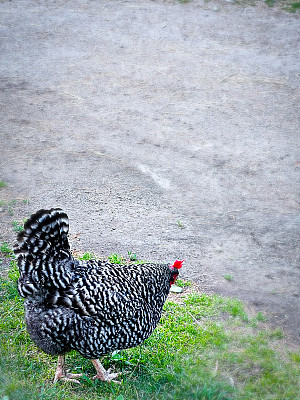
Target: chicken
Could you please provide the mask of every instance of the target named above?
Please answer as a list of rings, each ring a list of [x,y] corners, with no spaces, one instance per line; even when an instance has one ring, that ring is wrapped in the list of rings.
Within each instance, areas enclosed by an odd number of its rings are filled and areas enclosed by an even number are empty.
[[[91,359],[97,373],[95,377],[103,381],[114,381],[119,374],[106,371],[99,361],[99,357],[113,351],[137,346],[150,336],[160,320],[163,306],[171,286],[176,280],[183,261],[176,260],[173,265],[147,263],[135,265],[131,264],[121,265],[99,260],[79,261],[72,257],[67,237],[69,228],[68,215],[62,210],[58,208],[47,210],[40,210],[25,223],[24,230],[18,234],[14,250],[17,257],[20,276],[18,280],[18,290],[20,295],[25,298],[25,320],[30,337],[37,346],[46,353],[59,356],[54,382],[60,379],[78,382],[77,378],[80,374],[67,374],[65,363],[65,354],[73,349],[79,352],[83,357]]]

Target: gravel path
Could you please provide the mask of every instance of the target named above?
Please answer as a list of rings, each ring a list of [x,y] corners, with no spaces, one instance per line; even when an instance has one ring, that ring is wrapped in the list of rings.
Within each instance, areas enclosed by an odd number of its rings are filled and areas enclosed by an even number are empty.
[[[0,1],[1,34],[0,82],[1,98],[1,178],[9,185],[0,191],[0,200],[18,199],[11,211],[5,205],[0,209],[2,240],[12,240],[11,220],[23,219],[40,208],[61,206],[68,212],[71,222],[71,238],[73,247],[107,256],[114,252],[125,255],[131,250],[141,258],[156,261],[172,261],[177,258],[185,258],[184,276],[194,280],[202,289],[242,298],[257,311],[266,311],[271,322],[282,326],[292,341],[300,343],[299,194],[300,154],[299,143],[299,16],[269,8],[260,3],[255,7],[222,2],[193,1],[186,3],[143,0],[121,1],[62,0],[48,2],[40,0]],[[224,277],[227,273],[234,279],[228,282]],[[21,199],[29,199],[29,204],[24,204]]]

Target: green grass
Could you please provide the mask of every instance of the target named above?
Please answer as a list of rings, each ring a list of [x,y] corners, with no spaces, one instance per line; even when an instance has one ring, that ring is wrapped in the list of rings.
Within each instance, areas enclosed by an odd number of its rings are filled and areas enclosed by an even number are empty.
[[[128,257],[130,261],[138,261],[138,258],[136,254],[131,252],[132,251],[128,251]]]
[[[24,224],[26,220],[26,219],[20,222],[18,221],[12,221],[13,230],[16,232],[20,232],[24,230]]]
[[[283,9],[289,12],[295,13],[300,10],[300,2],[290,2],[284,7],[283,8]]]
[[[269,7],[273,7],[276,3],[277,0],[265,0],[265,2]]]
[[[289,0],[264,0],[266,4],[270,7],[276,6],[280,7],[284,10],[289,12],[296,13],[300,8],[300,2],[293,2]]]
[[[259,321],[263,321],[264,323],[267,319],[266,316],[261,313],[263,312],[258,312],[257,315],[257,320]]]
[[[111,254],[108,258],[108,259],[111,263],[120,264],[127,264],[128,262],[136,264],[146,262],[143,260],[139,260],[136,254],[130,251],[129,250],[127,254],[127,258],[119,254],[115,253]]]
[[[111,263],[120,264],[124,263],[126,261],[124,257],[115,253],[111,254],[108,258],[108,259]]]
[[[238,0],[233,0],[227,3],[238,6],[247,7],[251,6],[253,7],[257,6],[261,3],[265,3],[267,7],[273,8],[274,7],[281,9],[288,12],[295,13],[299,13],[300,7],[300,3],[299,1],[295,2],[291,0]],[[211,0],[203,0],[208,3],[213,1]],[[180,1],[178,2],[184,3],[188,2],[186,1]]]
[[[192,283],[191,282],[187,280],[177,279],[176,281],[176,285],[180,287],[184,288],[192,286]]]
[[[229,274],[225,274],[224,277],[226,280],[230,282],[234,280],[233,276]]]
[[[0,247],[0,252],[1,252],[3,256],[8,257],[12,257],[13,253],[12,250],[7,242],[3,242]]]
[[[1,200],[0,201],[0,207],[2,207],[8,214],[12,216],[14,213],[13,208],[16,204],[18,202],[14,199],[9,201]],[[1,186],[4,187],[6,186]]]
[[[179,220],[177,220],[177,224],[179,228],[184,229],[185,227],[181,221]]]
[[[78,257],[79,260],[84,260],[88,261],[89,260],[96,259],[96,257],[94,253],[87,252],[85,253],[81,256]]]
[[[249,317],[242,302],[236,299],[193,292],[166,302],[160,323],[150,338],[145,341],[143,345],[106,356],[102,361],[105,367],[114,367],[118,371],[125,371],[122,385],[102,383],[91,379],[94,373],[93,367],[90,361],[73,352],[67,355],[67,363],[72,372],[84,372],[80,385],[64,382],[53,385],[52,381],[56,366],[56,357],[49,356],[38,350],[29,338],[24,324],[23,301],[18,295],[16,285],[18,274],[15,258],[11,255],[11,264],[8,276],[0,279],[0,333],[1,337],[0,354],[0,400],[62,399],[67,400],[92,400],[96,399],[119,400],[181,399],[186,400],[295,400],[299,399],[300,371],[300,352],[285,350],[282,344],[282,330],[269,330],[260,314],[253,318]],[[5,244],[6,254],[11,254],[10,250]]]
[[[292,4],[291,2],[291,6],[290,4],[292,10],[295,12],[296,10],[300,9],[300,2],[293,2]]]
[[[0,182],[0,188],[3,188],[7,186],[7,183],[2,180]]]

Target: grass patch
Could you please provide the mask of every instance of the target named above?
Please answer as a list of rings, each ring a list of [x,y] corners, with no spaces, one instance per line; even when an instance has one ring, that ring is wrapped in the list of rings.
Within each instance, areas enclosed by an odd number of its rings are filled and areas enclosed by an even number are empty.
[[[0,182],[0,188],[3,188],[7,186],[7,183],[2,180]]]
[[[270,7],[272,7],[276,4],[277,0],[265,0],[265,3]]]
[[[233,276],[229,274],[225,274],[224,277],[226,280],[230,282],[234,280]]]
[[[300,2],[295,2],[288,0],[264,0],[265,4],[266,4],[270,7],[278,6],[279,7],[284,10],[289,12],[294,13],[298,12],[300,8]]]
[[[0,207],[2,207],[4,211],[6,211],[11,217],[14,213],[13,208],[16,204],[18,202],[14,199],[9,201],[0,200]]]
[[[258,312],[257,315],[257,320],[259,321],[263,321],[263,322],[267,320],[266,316],[263,315],[262,312]]]
[[[13,231],[18,232],[20,232],[24,230],[24,224],[26,220],[25,218],[24,220],[19,222],[20,221],[12,221]]]
[[[176,281],[176,285],[183,288],[190,287],[192,286],[192,283],[191,282],[187,280],[177,279]]]
[[[284,8],[284,10],[288,11],[289,12],[295,13],[300,10],[300,2],[290,2],[292,3],[288,3]]]
[[[185,227],[181,221],[179,220],[177,220],[177,224],[179,228],[184,229]]]
[[[78,257],[79,260],[84,260],[88,261],[89,260],[96,259],[96,257],[94,253],[87,252],[83,254]]]
[[[128,257],[130,261],[138,261],[138,258],[136,254],[130,251],[128,251]]]
[[[140,260],[139,260],[137,255],[134,253],[128,250],[127,257],[125,257],[119,254],[115,253],[111,254],[108,258],[109,262],[113,263],[114,264],[125,264],[132,263],[134,264],[145,263],[148,261]]]
[[[1,338],[0,357],[0,399],[17,400],[37,399],[92,400],[96,399],[115,400],[181,399],[188,400],[240,400],[244,399],[277,400],[294,400],[299,398],[300,372],[300,352],[282,351],[282,330],[268,331],[262,316],[257,314],[255,327],[249,319],[242,302],[238,300],[193,292],[187,295],[181,295],[180,303],[167,300],[160,323],[150,338],[142,345],[132,349],[112,353],[102,360],[104,366],[126,371],[122,385],[108,384],[90,380],[95,371],[90,361],[83,358],[76,352],[72,352],[67,355],[67,363],[72,372],[81,372],[85,373],[79,385],[63,382],[53,385],[52,381],[56,366],[56,357],[49,356],[38,350],[29,338],[24,324],[23,301],[18,295],[16,284],[18,276],[16,262],[6,244],[4,254],[10,254],[10,270],[7,277],[0,280],[0,310],[1,314],[0,327]],[[90,253],[86,253],[84,260],[89,258]],[[274,350],[280,344],[280,351]]]
[[[300,9],[300,2],[292,2],[290,6],[293,11],[296,12],[296,10]]]
[[[12,250],[7,242],[3,242],[1,246],[0,247],[0,251],[2,254],[2,256],[8,257],[12,257],[13,255],[13,254]]]
[[[111,254],[108,258],[108,260],[112,263],[117,264],[121,264],[125,262],[126,262],[125,258],[122,256],[115,253]]]
[[[271,8],[275,7],[291,13],[299,13],[300,6],[300,2],[299,1],[295,2],[291,0],[264,0],[260,1],[256,0],[232,0],[227,2],[230,4],[245,7],[249,7],[249,6],[253,7],[257,6],[261,3],[264,3],[267,7]],[[208,3],[213,1],[211,0],[203,0]]]

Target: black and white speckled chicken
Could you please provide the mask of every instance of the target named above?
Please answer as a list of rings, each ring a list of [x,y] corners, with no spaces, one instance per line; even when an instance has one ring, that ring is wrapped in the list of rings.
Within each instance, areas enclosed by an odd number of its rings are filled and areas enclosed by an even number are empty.
[[[25,319],[28,331],[35,344],[46,353],[59,356],[55,379],[72,380],[76,381],[77,374],[70,374],[66,371],[64,354],[73,349],[86,358],[91,360],[97,371],[95,378],[105,381],[114,381],[119,374],[106,371],[98,360],[99,357],[113,351],[137,346],[150,336],[160,319],[163,306],[171,286],[177,278],[182,261],[175,260],[174,265],[148,263],[135,265],[120,265],[98,260],[81,261],[73,259],[67,237],[69,227],[67,214],[58,208],[49,210],[40,210],[29,218],[24,227],[24,231],[19,233],[13,250],[17,256],[20,275],[18,282],[19,294],[25,298]]]

